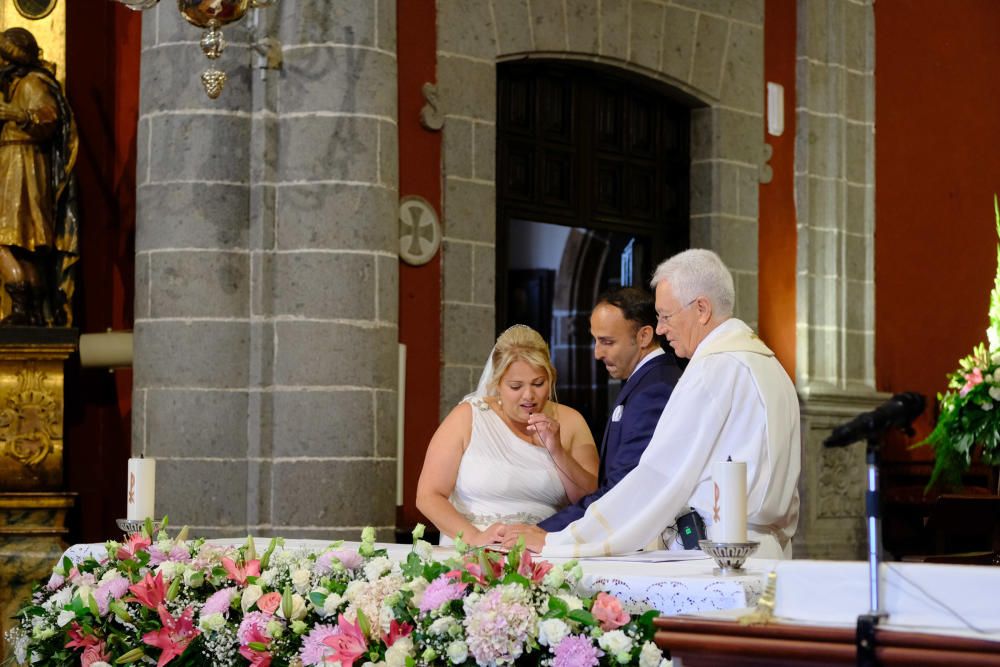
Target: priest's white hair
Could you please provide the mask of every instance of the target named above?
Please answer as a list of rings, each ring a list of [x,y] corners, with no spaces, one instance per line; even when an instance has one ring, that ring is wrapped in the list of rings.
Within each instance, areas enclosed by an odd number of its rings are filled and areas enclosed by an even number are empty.
[[[690,249],[677,254],[660,263],[653,275],[650,285],[655,290],[658,283],[664,280],[668,282],[677,300],[685,304],[701,296],[705,297],[711,302],[716,313],[724,319],[732,317],[735,299],[734,281],[730,272],[716,253],[706,249]]]

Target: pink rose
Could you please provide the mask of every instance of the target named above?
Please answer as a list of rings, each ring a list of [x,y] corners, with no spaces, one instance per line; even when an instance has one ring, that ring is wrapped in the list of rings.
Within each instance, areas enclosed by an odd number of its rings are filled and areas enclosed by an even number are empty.
[[[281,604],[282,596],[279,592],[271,592],[259,597],[256,603],[259,610],[269,614],[273,614]]]
[[[598,620],[602,629],[608,631],[618,628],[628,623],[630,619],[629,615],[623,608],[619,600],[615,597],[604,592],[600,592],[595,599],[591,611],[592,615]]]
[[[106,663],[110,660],[110,656],[105,651],[104,642],[99,642],[85,648],[81,657],[81,667],[89,667],[96,662],[102,662]]]

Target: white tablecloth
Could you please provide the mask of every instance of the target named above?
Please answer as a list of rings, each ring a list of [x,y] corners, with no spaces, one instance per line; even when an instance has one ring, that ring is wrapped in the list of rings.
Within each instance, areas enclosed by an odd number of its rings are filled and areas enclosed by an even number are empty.
[[[762,592],[766,575],[773,568],[775,561],[750,559],[743,575],[720,576],[714,573],[715,563],[706,557],[676,562],[640,562],[606,559],[579,559],[585,575],[582,583],[589,593],[604,591],[616,595],[632,614],[655,609],[667,615],[672,615],[742,608],[755,605]],[[63,554],[76,563],[92,555],[99,559],[107,556],[104,544],[79,544],[71,547]],[[288,539],[285,543],[284,549],[323,549],[329,541]],[[377,546],[387,549],[392,558],[403,559],[410,550],[410,545],[385,544]],[[435,546],[434,558],[443,559],[455,554],[451,549]],[[220,539],[209,541],[216,544],[241,545],[246,539]],[[265,538],[254,538],[258,553],[263,553],[269,540]],[[568,559],[551,558],[552,563],[562,563]],[[358,543],[345,543],[345,547],[354,548]]]

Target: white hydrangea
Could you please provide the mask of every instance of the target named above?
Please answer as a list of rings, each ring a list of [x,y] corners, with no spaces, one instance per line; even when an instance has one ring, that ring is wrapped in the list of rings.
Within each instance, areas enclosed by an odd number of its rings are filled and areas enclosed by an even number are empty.
[[[540,622],[538,628],[538,642],[542,645],[553,647],[557,645],[570,633],[570,629],[566,623],[560,619],[547,619]]]
[[[598,640],[600,647],[607,653],[613,656],[619,662],[627,662],[629,658],[629,654],[632,649],[633,645],[632,639],[620,630],[615,630],[604,633]]]
[[[53,612],[64,607],[71,601],[73,594],[73,590],[68,585],[55,593],[43,606],[48,611]]]
[[[161,574],[164,581],[171,581],[176,576],[178,567],[183,567],[183,565],[172,561],[165,561],[156,568],[156,572]]]
[[[56,620],[56,624],[60,627],[65,627],[76,618],[75,612],[71,610],[62,610],[58,615]]]
[[[467,644],[463,641],[454,641],[449,644],[446,650],[447,655],[452,664],[463,664],[468,658],[468,649]]]
[[[259,577],[259,580],[262,585],[270,587],[273,587],[274,580],[278,573],[274,568],[268,568],[267,570],[263,571]]]

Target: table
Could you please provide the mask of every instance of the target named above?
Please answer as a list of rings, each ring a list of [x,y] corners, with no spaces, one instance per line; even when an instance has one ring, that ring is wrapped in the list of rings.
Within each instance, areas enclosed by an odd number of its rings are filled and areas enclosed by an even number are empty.
[[[721,576],[713,573],[714,563],[706,556],[695,554],[696,558],[663,552],[663,558],[689,558],[681,561],[665,562],[648,562],[657,555],[643,555],[641,561],[603,558],[578,559],[584,572],[582,583],[588,595],[601,590],[619,598],[629,613],[640,613],[652,609],[671,615],[753,607],[762,593],[767,573],[774,567],[775,561],[767,559],[751,559],[746,565],[746,574]],[[64,555],[74,562],[80,562],[90,555],[100,559],[106,555],[105,544],[78,544],[67,549]],[[284,549],[320,550],[329,545],[329,541],[287,539]],[[385,548],[392,559],[402,560],[410,550],[410,545],[378,544],[377,548]],[[449,547],[434,547],[434,558],[442,560],[455,554]],[[212,539],[210,543],[228,546],[242,545],[246,539]],[[255,538],[255,547],[260,554],[266,549],[269,538]],[[358,543],[345,541],[344,548],[356,548]],[[550,558],[553,563],[563,563],[570,559]]]

